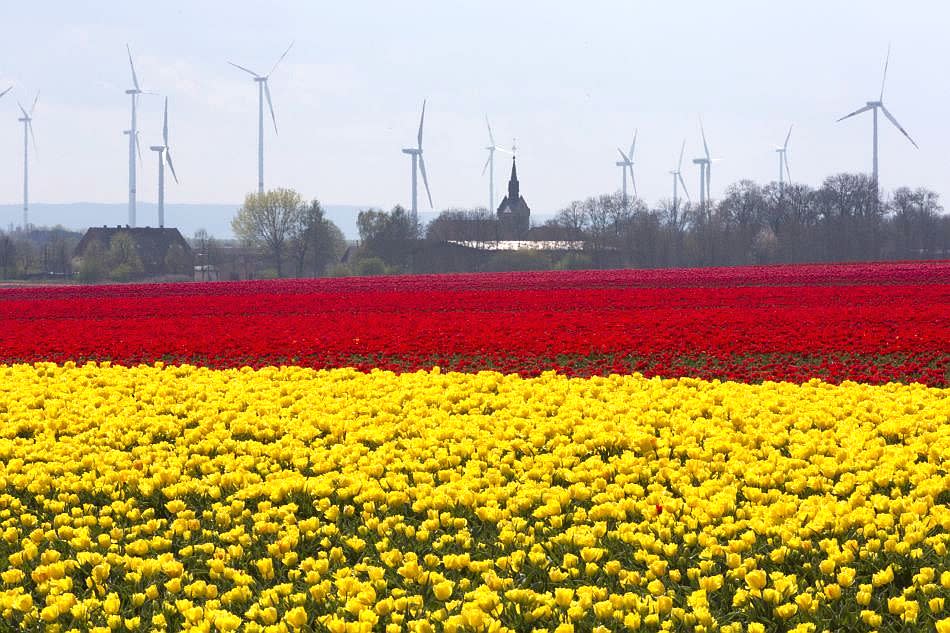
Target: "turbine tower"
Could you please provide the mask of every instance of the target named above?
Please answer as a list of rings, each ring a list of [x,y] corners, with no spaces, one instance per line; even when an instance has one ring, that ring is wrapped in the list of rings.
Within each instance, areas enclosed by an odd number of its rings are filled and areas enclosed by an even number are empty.
[[[166,162],[177,185],[178,181],[179,182],[172,162],[168,140],[168,100],[166,96],[164,106],[162,138],[164,140],[162,145],[151,146],[150,149],[158,153],[158,228],[164,228],[164,169]]]
[[[684,155],[686,142],[684,138],[676,169],[669,172],[673,177],[673,208],[675,212],[678,207],[678,185],[681,185],[688,201],[689,200],[689,196],[685,181],[684,180],[681,173],[682,162]]]
[[[28,150],[31,139],[35,150],[36,146],[32,123],[32,117],[38,98],[39,94],[38,92],[28,112],[18,101],[18,106],[23,114],[18,120],[24,124],[24,165],[23,174],[24,178],[23,185],[23,229],[25,233],[28,229],[29,225],[29,218],[28,214],[29,206],[29,181],[28,177],[29,155]]]
[[[424,99],[417,137],[417,147],[413,148],[403,148],[402,153],[412,156],[411,177],[411,217],[414,227],[418,225],[417,182],[417,171],[421,173],[422,178],[426,191],[429,203],[431,209],[433,206],[423,155],[422,138],[426,101]]]
[[[719,159],[713,159],[710,154],[701,118],[700,121],[700,127],[704,150],[704,156],[702,157],[693,159],[693,163],[700,166],[700,206],[704,211],[710,198],[711,168],[711,163]]]
[[[775,150],[779,157],[779,179],[778,179],[780,191],[784,189],[786,175],[790,184],[791,180],[787,157],[787,150],[793,126],[790,126],[784,143],[782,146],[776,146]]]
[[[229,61],[229,64],[251,75],[258,86],[259,109],[258,124],[258,193],[262,194],[264,190],[264,100],[266,95],[267,104],[270,112],[276,135],[277,131],[276,119],[268,84],[269,78],[293,46],[293,41],[271,68],[270,72],[265,75],[261,75],[247,68]]]
[[[844,116],[836,121],[839,122],[869,110],[873,111],[873,139],[872,162],[872,173],[875,189],[877,190],[879,180],[878,159],[878,110],[880,109],[892,124],[913,144],[915,148],[919,149],[917,144],[884,105],[883,99],[890,52],[890,45],[888,48],[883,73],[880,94],[878,100],[866,102],[866,105]]]
[[[494,212],[494,155],[495,151],[500,151],[504,153],[512,153],[500,146],[496,145],[487,115],[486,116],[486,123],[488,130],[490,144],[485,148],[489,154],[488,158],[483,168],[482,175],[489,169],[489,196],[488,209],[489,213]]]
[[[128,204],[129,226],[134,228],[136,224],[136,145],[138,136],[136,112],[138,97],[142,93],[135,69],[129,45],[127,43],[127,50],[134,87],[125,91],[131,97],[131,122],[129,136],[129,200]]]
[[[637,193],[633,170],[633,158],[638,131],[636,130],[629,150],[629,154],[625,154],[619,147],[617,148],[622,160],[615,163],[615,165],[622,168],[622,197],[624,209],[628,206],[627,183],[627,171],[629,168],[630,180],[635,197]]]

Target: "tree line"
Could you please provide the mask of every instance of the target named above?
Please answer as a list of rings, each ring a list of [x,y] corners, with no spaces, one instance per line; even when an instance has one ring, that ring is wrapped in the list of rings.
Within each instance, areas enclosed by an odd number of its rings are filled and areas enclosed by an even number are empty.
[[[530,239],[569,242],[575,250],[558,253],[501,253],[468,263],[480,270],[547,268],[620,267],[691,267],[841,261],[944,258],[950,256],[950,216],[945,215],[937,193],[926,189],[899,188],[883,198],[869,175],[844,173],[828,177],[818,189],[802,184],[758,184],[747,179],[729,186],[721,199],[702,206],[690,203],[674,205],[667,200],[652,208],[636,197],[625,200],[620,193],[605,194],[571,202],[545,223],[531,227]],[[444,211],[425,227],[412,227],[408,216],[399,206],[390,214],[374,211],[361,216],[359,228],[363,252],[382,261],[391,270],[405,272],[437,272],[439,264],[426,257],[424,268],[415,265],[408,239],[424,239],[432,243],[461,242],[478,248],[498,239],[498,222],[486,209],[455,209]]]
[[[945,216],[937,194],[927,189],[900,188],[882,200],[871,177],[861,174],[840,174],[827,178],[818,189],[801,184],[781,185],[774,183],[762,186],[747,179],[729,186],[720,201],[703,206],[688,204],[675,208],[669,203],[650,209],[637,199],[625,206],[619,194],[600,196],[572,203],[549,223],[566,234],[583,236],[588,242],[593,259],[623,266],[648,267],[679,266],[704,266],[896,259],[917,259],[946,257],[950,251],[950,217]]]
[[[803,184],[759,184],[746,179],[727,187],[721,199],[706,204],[662,202],[652,208],[634,196],[626,199],[618,192],[572,201],[546,222],[531,227],[528,239],[560,242],[566,246],[546,252],[491,252],[485,248],[500,237],[496,216],[483,208],[446,210],[426,225],[413,224],[411,215],[399,204],[390,211],[366,209],[357,218],[360,240],[345,263],[338,260],[346,247],[339,230],[324,215],[318,201],[305,202],[293,191],[281,190],[249,195],[233,224],[235,234],[263,249],[274,263],[277,275],[370,274],[559,268],[657,267],[690,267],[815,262],[943,258],[950,256],[950,216],[945,215],[938,194],[927,189],[902,187],[882,197],[870,175],[844,173],[828,177],[817,189]]]
[[[652,207],[635,197],[625,200],[618,191],[571,202],[545,222],[531,227],[528,239],[570,243],[560,251],[491,252],[488,247],[500,237],[496,215],[483,208],[446,210],[426,225],[413,224],[410,214],[399,204],[390,211],[367,209],[358,214],[359,243],[349,245],[338,227],[327,218],[318,199],[307,201],[289,188],[249,194],[231,223],[233,231],[248,253],[241,278],[272,275],[306,277],[334,275],[605,267],[692,267],[810,262],[950,258],[950,222],[935,191],[902,187],[883,197],[869,175],[843,173],[826,178],[819,188],[798,184],[759,184],[745,179],[728,187],[721,198],[706,205],[661,203]],[[141,267],[129,245],[121,240],[109,245],[80,270],[72,269],[72,252],[80,234],[58,227],[23,233],[0,233],[0,277],[9,278],[40,274],[119,280],[134,276]],[[199,231],[191,241],[197,264],[221,262],[236,247]]]

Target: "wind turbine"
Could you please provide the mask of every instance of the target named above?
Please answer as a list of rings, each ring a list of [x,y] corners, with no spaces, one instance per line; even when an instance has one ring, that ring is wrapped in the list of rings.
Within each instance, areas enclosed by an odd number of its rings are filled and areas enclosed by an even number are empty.
[[[787,157],[787,150],[793,126],[790,126],[784,143],[782,146],[776,146],[775,150],[779,157],[779,179],[778,179],[780,190],[784,189],[784,180],[786,175],[790,184],[791,180]]]
[[[23,171],[24,179],[24,185],[23,194],[24,198],[23,209],[23,228],[24,232],[28,230],[29,224],[28,220],[29,198],[29,182],[28,175],[29,157],[28,153],[29,143],[31,139],[35,150],[36,150],[35,138],[32,125],[32,116],[38,99],[39,93],[37,93],[28,112],[18,101],[18,106],[21,111],[23,116],[18,119],[24,126],[24,167]]]
[[[163,144],[149,147],[158,154],[158,224],[159,228],[164,228],[164,169],[166,162],[177,185],[178,181],[179,182],[173,166],[168,141],[168,100],[166,96],[164,105],[163,124],[163,129],[162,134]]]
[[[633,158],[638,131],[636,130],[629,150],[629,154],[625,154],[619,147],[617,149],[622,159],[614,164],[622,168],[622,194],[623,204],[626,209],[628,200],[627,191],[627,184],[626,175],[629,167],[630,179],[635,197],[637,193],[633,170]]]
[[[869,110],[873,111],[873,149],[872,160],[874,185],[877,189],[879,172],[878,167],[878,110],[880,109],[893,125],[918,149],[920,148],[904,128],[900,125],[896,119],[887,109],[884,104],[883,100],[886,77],[889,62],[890,46],[888,48],[883,73],[880,95],[878,100],[866,102],[866,105],[844,116],[836,121],[839,122]]]
[[[500,146],[496,145],[487,115],[486,120],[490,142],[489,146],[485,148],[489,154],[488,158],[483,168],[482,175],[489,169],[489,203],[488,210],[490,214],[495,211],[494,201],[494,154],[496,150],[505,153],[511,153],[510,151]]]
[[[710,154],[701,118],[700,121],[700,127],[704,150],[704,156],[702,157],[693,159],[693,163],[700,166],[700,207],[705,210],[706,205],[710,197],[711,169],[711,163],[719,159],[713,159]]]
[[[269,78],[293,46],[293,41],[275,63],[270,72],[265,75],[261,75],[247,68],[229,61],[229,64],[251,75],[258,86],[259,107],[258,126],[258,193],[262,194],[264,190],[264,155],[263,151],[264,143],[264,98],[266,98],[276,135],[277,131],[276,119],[268,84]]]
[[[433,207],[423,156],[422,139],[426,101],[424,99],[417,137],[417,147],[413,148],[403,148],[402,152],[412,157],[411,188],[411,216],[414,227],[418,225],[417,182],[417,171],[421,172],[421,174],[428,198],[430,207]]]
[[[129,226],[134,228],[136,224],[136,149],[138,140],[137,121],[137,107],[138,95],[143,94],[135,70],[130,48],[127,43],[127,50],[134,87],[125,91],[131,97],[131,122],[129,134],[129,200],[128,204]]]
[[[689,196],[685,181],[683,179],[681,172],[682,162],[684,155],[686,142],[684,138],[676,169],[669,172],[673,177],[673,204],[674,212],[678,207],[678,185],[682,185],[685,195],[689,201]]]

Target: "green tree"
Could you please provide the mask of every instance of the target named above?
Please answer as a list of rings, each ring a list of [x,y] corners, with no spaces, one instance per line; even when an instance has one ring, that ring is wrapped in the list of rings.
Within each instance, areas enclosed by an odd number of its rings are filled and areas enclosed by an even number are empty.
[[[85,282],[94,282],[102,279],[106,276],[108,269],[106,254],[106,250],[103,245],[99,240],[92,240],[86,248],[81,260],[79,267],[79,280]]]
[[[387,265],[409,269],[415,241],[419,236],[418,226],[414,225],[410,216],[404,208],[398,205],[389,213],[372,209],[359,212],[357,224],[365,256],[381,258]]]
[[[299,228],[292,239],[291,248],[296,265],[297,276],[304,276],[308,270],[313,277],[322,275],[330,264],[338,261],[345,249],[345,238],[337,226],[327,218],[318,199],[313,201],[302,208]]]
[[[278,277],[283,276],[283,263],[292,242],[302,229],[303,204],[300,194],[293,190],[280,188],[260,193],[247,194],[243,205],[232,221],[232,229],[238,238],[259,248],[273,258]]]
[[[358,276],[376,276],[390,274],[390,270],[382,259],[375,257],[370,257],[358,260],[355,266],[355,274]]]
[[[2,277],[7,278],[15,268],[16,254],[16,250],[14,242],[9,235],[0,233],[0,271],[2,271]]]
[[[132,236],[128,232],[122,231],[117,233],[111,238],[109,249],[106,255],[106,259],[110,278],[116,281],[125,281],[143,273],[144,267],[137,251],[137,246]]]

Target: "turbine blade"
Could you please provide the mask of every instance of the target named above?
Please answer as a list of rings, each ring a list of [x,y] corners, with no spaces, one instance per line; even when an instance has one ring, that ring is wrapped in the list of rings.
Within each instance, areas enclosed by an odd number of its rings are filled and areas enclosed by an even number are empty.
[[[29,115],[26,110],[23,106],[18,100],[17,104],[22,113],[24,118],[29,118]]]
[[[265,78],[264,83],[264,89],[273,124],[275,129],[275,134],[279,133],[277,130],[276,119],[271,96],[269,89],[268,81]]]
[[[865,106],[854,111],[836,120],[836,122],[840,122],[856,115],[872,109],[873,106],[865,105]]]
[[[710,153],[708,147],[707,141],[705,136],[704,129],[701,118],[700,117],[700,122],[701,134],[703,142],[704,150],[706,159],[709,160],[710,158]]]
[[[681,173],[677,171],[677,177],[685,195],[688,201],[691,201],[686,184],[685,180],[683,178]]]
[[[227,63],[241,70],[250,74],[256,78],[260,78],[260,75],[253,71],[245,67],[239,65],[229,61]]]
[[[417,140],[417,148],[422,149],[423,128],[426,104],[426,100],[424,100],[420,119],[420,123],[418,131]],[[420,159],[421,161],[421,154]]]
[[[677,169],[678,172],[681,171],[682,162],[684,154],[686,141],[684,140],[681,147],[681,152],[679,158]]]
[[[490,144],[493,148],[496,144],[493,137],[493,133],[487,116],[487,113],[485,118],[490,140]]]
[[[164,153],[164,158],[166,161],[174,179],[176,184],[180,184],[176,173],[173,165],[172,158],[170,153],[170,149],[166,146]]]
[[[788,145],[793,126],[794,125],[790,125],[783,147],[783,151],[786,150]]]
[[[880,94],[879,101],[883,101],[883,97],[884,93],[886,78],[889,62],[890,51],[891,47],[890,43],[888,43],[888,47],[885,62],[882,78],[882,81]]]
[[[638,132],[636,128],[632,143],[630,147],[629,155],[631,162],[635,151],[635,146],[637,138]]]
[[[624,162],[628,164],[631,162],[628,156],[618,147],[617,150],[621,156]]]
[[[431,194],[428,182],[427,175],[423,156],[420,152],[419,157],[419,166],[423,181],[426,191],[430,206],[430,208],[434,208],[432,201]]]
[[[783,154],[783,158],[785,169],[787,179],[790,185],[791,179],[788,161],[787,153]]]
[[[38,91],[32,103],[30,110],[30,116],[32,117],[34,111],[38,101],[39,95],[39,91]]]
[[[13,86],[12,85],[2,92],[0,92],[0,97],[4,96],[5,95],[11,91]]]
[[[489,158],[487,159],[482,171],[481,174],[484,175],[491,162],[494,149],[495,148],[491,148],[489,151]]]
[[[142,161],[142,155],[140,141],[139,134],[136,130],[135,139],[135,145],[137,150],[139,162],[140,164]]]
[[[634,174],[633,166],[632,163],[629,167],[630,179],[632,186],[634,197],[638,197],[637,189]]]
[[[887,109],[883,104],[880,105],[881,109],[885,115],[900,131],[914,146],[915,148],[920,149],[916,142],[912,139],[906,130],[900,125],[896,119]]]
[[[166,97],[164,102],[163,125],[163,143],[167,148],[168,144],[168,98]]]
[[[133,62],[130,48],[127,43],[127,50],[131,71],[134,85],[136,90],[139,90],[140,88]]]
[[[281,62],[286,56],[294,45],[293,40],[288,47],[278,59],[267,76],[269,77],[276,69]]]

